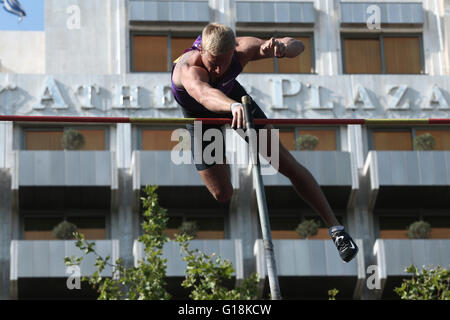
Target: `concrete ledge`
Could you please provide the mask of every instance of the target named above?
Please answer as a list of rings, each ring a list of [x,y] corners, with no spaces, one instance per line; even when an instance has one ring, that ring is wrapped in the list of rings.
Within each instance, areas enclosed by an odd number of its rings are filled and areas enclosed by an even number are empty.
[[[64,263],[64,258],[73,256],[78,257],[84,257],[83,261],[80,266],[81,276],[87,276],[93,274],[96,270],[95,266],[96,257],[92,254],[86,255],[75,246],[76,241],[64,241],[60,240],[46,241],[13,240],[11,243],[11,265],[10,280],[16,280],[19,278],[55,278],[60,277],[65,278],[70,276]],[[98,254],[103,257],[110,256],[113,263],[119,258],[119,240],[96,240],[95,247]],[[108,265],[102,273],[102,276],[112,276],[112,270]]]
[[[18,151],[18,162],[16,165],[18,172],[18,186],[113,186],[117,183],[115,178],[117,175],[115,168],[114,152],[106,151]]]

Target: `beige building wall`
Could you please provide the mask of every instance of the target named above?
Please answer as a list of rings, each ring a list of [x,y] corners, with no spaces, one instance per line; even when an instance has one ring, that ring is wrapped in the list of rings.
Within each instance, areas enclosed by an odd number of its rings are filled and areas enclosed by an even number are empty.
[[[27,31],[0,31],[0,72],[4,73],[27,74],[45,74],[45,32]]]

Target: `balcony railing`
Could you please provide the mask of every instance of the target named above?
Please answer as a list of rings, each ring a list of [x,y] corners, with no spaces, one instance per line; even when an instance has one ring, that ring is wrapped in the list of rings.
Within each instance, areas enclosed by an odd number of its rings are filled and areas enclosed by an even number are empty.
[[[434,195],[435,199],[425,199],[430,201],[429,205],[433,205],[447,206],[446,193],[445,189],[450,185],[450,151],[369,151],[364,167],[364,173],[369,179],[369,209],[372,210],[381,199],[385,199],[392,198],[395,192],[401,192],[396,194],[397,202],[400,203],[401,199],[407,199],[405,205],[411,205],[414,200],[425,198],[422,190],[433,188],[429,193]],[[397,187],[418,187],[413,189],[402,188],[409,193],[399,191]],[[389,190],[384,192],[382,197],[379,196],[384,189]]]
[[[352,168],[350,152],[336,151],[291,151],[291,153],[297,161],[307,168],[316,179],[320,185],[333,186],[352,186],[357,183],[357,173]],[[279,173],[275,175],[264,175],[263,177],[265,185],[291,185],[290,180]]]
[[[84,257],[80,267],[80,276],[86,276],[91,275],[96,271],[95,264],[96,258],[94,254],[90,254],[85,256],[84,252],[75,246],[76,241],[62,240],[56,240],[46,241],[38,240],[34,241],[26,240],[13,240],[11,243],[11,265],[10,280],[17,280],[20,278],[66,278],[73,274],[69,273],[64,261],[64,257]],[[119,257],[119,240],[98,240],[94,242],[96,251],[102,257],[111,256],[111,261],[115,262]],[[112,270],[110,266],[106,266],[104,270],[101,274],[107,277],[112,275]]]
[[[115,158],[114,152],[106,151],[17,151],[16,156],[16,165],[18,177],[18,186],[113,186],[117,184]]]
[[[404,271],[408,266],[413,265],[421,270],[422,267],[433,268],[439,266],[443,268],[450,268],[450,240],[444,239],[440,240],[428,239],[400,239],[378,239],[375,243],[373,253],[376,261],[377,269],[376,275],[378,284],[380,283],[382,292],[386,282],[389,277],[408,276],[412,276]]]
[[[331,240],[273,240],[277,271],[279,276],[285,276],[289,277],[296,276],[353,276],[364,280],[365,274],[364,267],[362,241],[358,239],[354,239],[360,250],[356,258],[348,264],[344,263],[339,256],[336,248]],[[257,271],[261,278],[266,277],[266,267],[264,249],[262,240],[260,238],[255,244],[254,251],[257,261]]]

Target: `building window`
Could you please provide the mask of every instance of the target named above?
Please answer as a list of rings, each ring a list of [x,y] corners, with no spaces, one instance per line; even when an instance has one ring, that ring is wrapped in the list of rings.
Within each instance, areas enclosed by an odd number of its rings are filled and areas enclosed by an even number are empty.
[[[344,73],[351,74],[418,74],[423,73],[424,67],[423,58],[422,39],[421,35],[380,35],[371,36],[367,35],[343,35],[342,38]]]
[[[167,55],[168,53],[167,36],[147,36],[135,35],[133,38],[133,58],[133,67],[134,65],[133,71],[142,72],[167,72]]]
[[[310,135],[314,136],[318,138],[318,142],[317,146],[315,150],[320,151],[333,151],[337,150],[337,138],[336,129],[303,129],[299,128],[297,131],[297,138],[303,135]]]
[[[145,34],[132,34],[131,38],[132,40],[132,72],[170,72],[174,61],[183,54],[185,49],[190,48],[198,35],[181,36],[168,34],[157,34],[153,35]],[[293,36],[297,39],[303,42],[305,46],[304,52],[299,56],[295,58],[271,59],[264,59],[248,63],[242,72],[251,73],[314,73],[313,56],[313,43],[312,36]],[[270,38],[271,36],[254,35],[261,38]]]
[[[184,51],[192,46],[196,38],[197,37],[190,37],[186,38],[180,37],[172,37],[171,40],[171,54],[170,61],[174,61],[184,53]]]
[[[301,135],[310,135],[314,136],[318,138],[318,143],[315,149],[317,151],[333,151],[338,150],[339,146],[338,139],[338,135],[335,128],[327,128],[321,129],[309,127],[299,128],[282,128],[278,127],[279,131],[279,135],[280,141],[287,150],[293,151],[300,150],[298,144],[298,140]]]
[[[293,217],[280,217],[272,216],[269,217],[271,229],[271,234],[273,239],[300,239],[299,235],[295,230],[302,221],[301,216]]]
[[[271,59],[263,59],[259,60],[251,61],[245,66],[242,72],[245,73],[275,73],[275,58]],[[278,59],[276,60],[280,60],[282,59]]]
[[[37,217],[26,216],[24,219],[24,240],[59,240],[54,237],[52,230],[65,219],[62,217],[43,217],[45,216]],[[85,236],[87,240],[101,240],[106,239],[106,228],[105,217],[75,217],[68,217],[67,221],[76,225],[77,227],[77,231]]]
[[[430,239],[450,239],[450,217],[446,216],[425,216],[417,215],[415,216],[400,217],[384,216],[379,216],[379,223],[380,233],[379,237],[382,239],[408,239],[408,227],[413,223],[417,221],[422,220],[429,223],[431,227]]]
[[[412,137],[412,133],[409,131],[374,131],[373,134],[373,144],[374,150],[413,150]]]
[[[298,226],[302,221],[307,220],[313,220],[319,225],[317,234],[313,236],[308,237],[308,239],[317,240],[322,239],[329,240],[330,238],[328,233],[328,229],[320,217],[314,216],[306,216],[302,217],[297,215],[298,216],[273,216],[269,217],[271,229],[271,234],[273,239],[300,239],[300,237],[296,230]]]
[[[132,34],[132,71],[135,72],[170,72],[171,70],[173,61],[183,54],[185,49],[191,47],[198,35],[181,36],[177,36],[167,33],[165,34],[152,35],[146,34]]]
[[[63,150],[62,143],[63,130],[54,131],[43,131],[25,130],[25,150]]]
[[[179,233],[178,229],[182,224],[184,222],[195,222],[198,229],[195,238],[196,240],[207,239],[225,239],[225,221],[223,216],[219,217],[215,217],[199,216],[199,217],[187,215],[182,215],[178,216],[171,216],[168,222],[167,227],[163,233],[173,239],[176,233]]]
[[[142,129],[142,150],[172,150],[178,144],[180,140],[176,141],[171,141],[172,133],[178,128],[164,129],[158,129]]]
[[[243,72],[246,73],[314,73],[314,67],[313,62],[314,60],[312,46],[313,48],[313,38],[311,34],[306,36],[291,36],[294,38],[303,42],[305,49],[302,54],[294,58],[283,58],[263,59],[249,62],[244,68]],[[254,36],[263,39],[270,39],[271,35],[263,34],[265,35],[257,34],[239,34],[236,36]],[[273,37],[278,37],[277,35],[273,35]],[[282,35],[286,37],[290,35]]]
[[[344,39],[345,70],[345,73],[356,74],[360,73],[363,74],[378,74],[382,73],[382,65],[380,51],[380,41],[377,39]]]
[[[430,133],[434,138],[435,139],[435,143],[434,150],[450,150],[450,130],[442,130],[430,129],[426,130],[422,129],[420,129],[415,130],[415,136],[418,136],[426,133]]]
[[[435,143],[434,150],[450,150],[450,130],[429,128],[411,128],[409,129],[373,129],[372,134],[371,149],[375,150],[386,151],[390,150],[395,151],[410,151],[414,150],[414,141],[415,137],[428,133],[434,137]]]
[[[279,131],[279,138],[281,142],[286,149],[291,151],[300,150],[296,142],[300,135],[304,135],[309,134],[317,137],[319,141],[315,150],[320,151],[333,151],[338,149],[338,136],[335,129],[322,129],[300,128],[277,128]],[[178,137],[178,140],[173,141],[171,140],[172,134],[177,128],[164,129],[151,128],[153,129],[142,129],[141,148],[143,150],[172,150],[181,141],[182,137]],[[184,134],[188,134],[186,130]]]
[[[65,130],[74,129],[83,135],[85,143],[80,150],[84,151],[91,150],[106,150],[107,146],[106,135],[106,130],[102,129],[69,128],[42,129],[26,128],[24,131],[24,150],[63,150],[62,139]]]
[[[297,149],[296,147],[295,138],[295,130],[293,129],[289,130],[285,130],[279,129],[279,135],[280,141],[287,150],[293,151]]]
[[[296,37],[296,39],[302,41],[306,49],[298,56],[294,58],[286,58],[278,59],[278,73],[313,73],[312,62],[311,37]]]

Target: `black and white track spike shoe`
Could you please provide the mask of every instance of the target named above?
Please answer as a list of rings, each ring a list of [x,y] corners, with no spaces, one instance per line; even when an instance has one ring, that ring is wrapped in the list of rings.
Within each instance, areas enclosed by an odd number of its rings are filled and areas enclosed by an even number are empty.
[[[338,230],[331,233],[331,237],[338,250],[339,254],[343,261],[347,263],[351,261],[357,254],[359,250],[356,244],[353,240],[346,232],[342,230]]]

